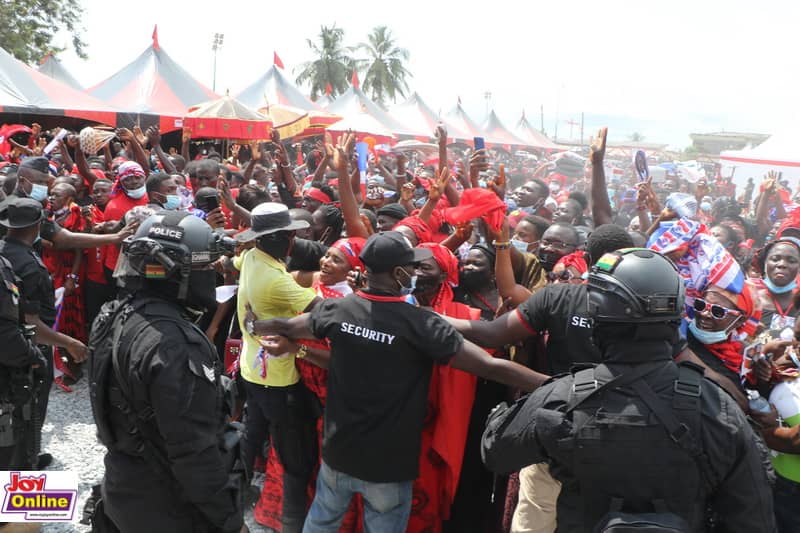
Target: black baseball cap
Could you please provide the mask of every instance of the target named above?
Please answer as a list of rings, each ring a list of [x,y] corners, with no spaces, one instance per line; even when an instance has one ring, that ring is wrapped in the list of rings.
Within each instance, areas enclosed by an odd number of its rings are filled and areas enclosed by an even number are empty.
[[[409,241],[402,233],[395,231],[388,231],[371,235],[362,250],[359,256],[363,263],[368,267],[371,272],[380,273],[388,272],[394,267],[418,263],[433,256],[432,251],[428,249],[414,248]]]

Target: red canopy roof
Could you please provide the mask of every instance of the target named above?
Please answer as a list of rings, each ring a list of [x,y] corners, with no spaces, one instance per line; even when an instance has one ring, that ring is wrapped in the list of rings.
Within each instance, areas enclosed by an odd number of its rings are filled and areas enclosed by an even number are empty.
[[[301,90],[288,79],[274,63],[271,68],[263,75],[237,95],[237,100],[253,108],[258,109],[267,105],[278,104],[285,105],[308,111],[320,108],[304,96]]]
[[[526,143],[510,132],[502,123],[497,116],[493,109],[486,121],[483,125],[483,129],[486,134],[486,141],[490,143],[506,145],[524,146]]]
[[[452,110],[445,115],[446,119],[457,128],[471,137],[470,142],[475,137],[484,137],[485,134],[481,127],[470,118],[463,109],[460,102],[452,109]]]
[[[22,63],[0,47],[0,112],[62,116],[73,117],[113,125],[116,121],[116,111],[108,105],[57,80],[51,78]]]
[[[415,91],[406,101],[392,108],[390,113],[394,116],[399,116],[403,117],[403,122],[411,129],[417,132],[418,137],[424,137],[426,140],[432,137],[435,129],[440,123],[447,129],[448,135],[448,139],[455,140],[471,140],[473,136],[460,130],[457,126],[448,120],[441,117],[430,108]]]
[[[346,119],[351,119],[354,123],[363,122],[362,118],[356,116],[361,113],[367,113],[373,117],[384,129],[389,131],[396,135],[414,136],[418,134],[392,117],[371,100],[361,89],[354,85],[352,85],[325,109],[326,111],[339,115]],[[336,128],[333,125],[331,129]]]
[[[264,140],[270,138],[272,128],[272,124],[269,118],[248,107],[229,96],[225,96],[215,100],[203,103],[190,108],[183,120],[184,127],[191,128],[193,137],[244,140]]]
[[[37,69],[40,72],[52,78],[62,82],[79,91],[83,91],[84,87],[71,75],[52,53],[48,53],[41,60]]]
[[[523,110],[522,115],[515,128],[514,133],[529,146],[544,149],[550,149],[554,150],[562,148],[561,147],[531,125],[527,119]]]
[[[181,127],[180,119],[191,106],[220,97],[196,80],[164,51],[158,43],[157,32],[154,31],[152,44],[139,57],[109,78],[88,90],[90,94],[117,107],[128,116],[120,115],[121,125],[130,125],[141,120],[141,115],[149,116],[147,122],[156,123],[155,117],[159,115],[161,131],[170,131]]]

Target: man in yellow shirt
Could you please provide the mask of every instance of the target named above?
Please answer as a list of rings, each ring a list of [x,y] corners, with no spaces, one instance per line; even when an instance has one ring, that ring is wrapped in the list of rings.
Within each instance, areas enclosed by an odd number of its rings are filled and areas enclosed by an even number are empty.
[[[306,488],[317,457],[317,441],[315,431],[316,412],[313,407],[312,398],[301,382],[295,363],[296,353],[269,354],[262,350],[257,337],[248,334],[244,324],[245,305],[249,304],[258,319],[293,316],[310,310],[321,300],[312,289],[301,287],[286,270],[284,260],[291,252],[296,230],[309,227],[306,221],[292,221],[287,207],[283,204],[267,202],[256,206],[251,213],[251,228],[237,235],[236,240],[240,242],[255,241],[255,247],[245,252],[234,261],[234,265],[240,272],[237,309],[243,336],[243,343],[240,367],[247,394],[247,407],[245,458],[248,468],[252,467],[254,459],[261,453],[268,434],[284,469],[283,487],[282,532],[293,532],[301,530],[306,511]]]

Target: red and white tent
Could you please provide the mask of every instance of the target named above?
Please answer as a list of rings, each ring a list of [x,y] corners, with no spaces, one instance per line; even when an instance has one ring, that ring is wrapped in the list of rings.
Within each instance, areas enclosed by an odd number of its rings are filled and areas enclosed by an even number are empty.
[[[459,99],[459,101],[455,107],[445,115],[447,121],[465,134],[471,136],[467,140],[471,142],[473,137],[484,137],[485,133],[481,127],[468,116],[462,107]]]
[[[517,137],[504,126],[497,116],[493,109],[489,115],[486,122],[481,126],[485,133],[485,139],[487,143],[502,145],[506,147],[517,146],[526,146],[526,142]]]
[[[395,135],[413,137],[417,135],[413,130],[391,116],[370,99],[359,87],[358,77],[353,73],[353,84],[332,103],[328,106],[326,110],[349,120],[353,124],[366,123],[365,119],[359,115],[365,113],[371,116],[374,121],[380,125],[384,131],[388,131]],[[329,129],[333,131],[341,131],[339,124],[335,123]]]
[[[157,27],[153,33],[153,42],[139,57],[106,80],[87,90],[91,95],[112,105],[121,111],[118,118],[120,126],[130,126],[139,122],[143,129],[150,124],[159,124],[162,132],[175,130],[182,126],[181,120],[189,107],[220,97],[196,80],[163,50],[158,43]]]
[[[452,142],[456,140],[465,141],[473,139],[469,134],[460,130],[457,126],[433,111],[415,91],[406,101],[393,107],[390,111],[391,116],[399,116],[403,118],[403,121],[409,128],[417,133],[416,137],[422,140],[426,141],[432,137],[437,126],[441,124],[447,129],[448,137],[448,141]]]
[[[116,122],[117,114],[115,109],[103,102],[46,75],[41,73],[18,60],[0,47],[0,113],[13,113],[37,115],[63,116],[77,118],[112,125]]]
[[[71,75],[61,63],[52,53],[47,53],[41,60],[37,68],[38,71],[52,78],[62,82],[76,90],[84,91],[84,87]]]
[[[524,110],[513,132],[517,137],[524,141],[526,145],[535,148],[550,150],[556,150],[561,149],[561,147],[531,125],[527,119]]]
[[[771,170],[782,173],[782,178],[790,180],[790,186],[795,190],[800,182],[800,154],[797,149],[800,144],[800,136],[795,133],[786,132],[773,135],[757,147],[740,150],[732,150],[722,151],[720,155],[721,174],[725,177],[732,176],[735,184],[739,187],[745,188],[748,178],[752,177],[756,183]]]

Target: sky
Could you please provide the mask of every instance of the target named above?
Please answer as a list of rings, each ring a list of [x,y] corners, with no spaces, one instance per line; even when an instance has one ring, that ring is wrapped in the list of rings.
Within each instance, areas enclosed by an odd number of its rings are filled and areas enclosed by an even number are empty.
[[[390,27],[399,45],[409,50],[410,90],[417,91],[434,110],[449,111],[460,97],[468,113],[479,123],[485,119],[487,108],[495,110],[505,126],[512,128],[523,111],[537,128],[543,107],[545,132],[552,137],[558,127],[558,138],[579,137],[580,127],[567,124],[585,114],[585,139],[600,126],[609,125],[609,139],[623,140],[636,130],[648,140],[682,148],[691,144],[688,133],[726,130],[771,133],[788,130],[797,123],[800,76],[796,21],[800,19],[800,2],[768,0],[760,2],[733,0],[630,0],[526,2],[503,0],[488,2],[419,1],[387,2],[268,2],[249,0],[226,3],[140,0],[129,9],[105,0],[79,0],[84,8],[84,35],[90,60],[80,60],[70,50],[59,56],[67,69],[86,87],[99,83],[133,60],[150,44],[153,25],[158,24],[159,42],[165,50],[197,79],[211,88],[214,62],[211,46],[214,33],[224,33],[224,45],[217,55],[216,90],[234,96],[270,67],[275,50],[293,79],[299,71],[294,68],[313,57],[305,39],[315,40],[322,25],[343,27],[347,45],[363,42],[371,29],[381,24]],[[67,45],[68,37],[59,35],[56,45]]]

